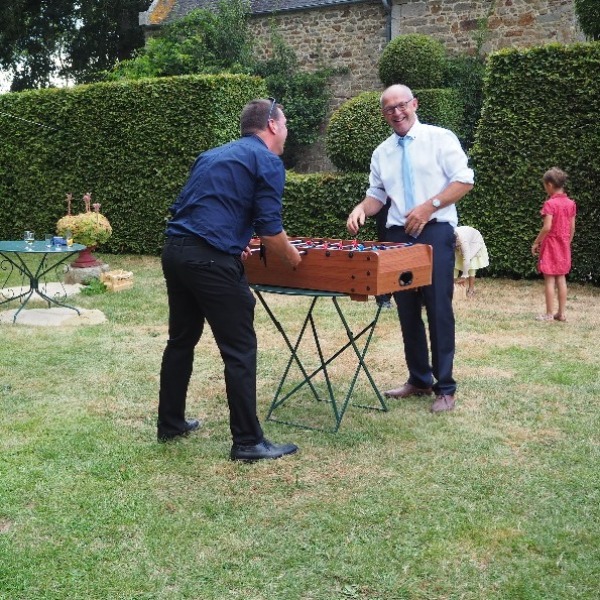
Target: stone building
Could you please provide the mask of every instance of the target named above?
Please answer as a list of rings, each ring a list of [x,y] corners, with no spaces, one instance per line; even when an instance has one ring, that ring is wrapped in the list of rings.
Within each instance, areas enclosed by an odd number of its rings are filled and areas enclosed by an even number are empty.
[[[269,36],[273,25],[297,54],[301,68],[309,70],[324,66],[346,68],[346,74],[336,76],[332,84],[332,111],[348,99],[362,92],[383,89],[378,74],[378,60],[387,42],[399,34],[422,33],[443,41],[448,53],[489,53],[504,47],[527,47],[555,42],[569,43],[583,40],[574,11],[574,0],[250,0],[252,15],[251,25],[260,41],[260,51],[267,56],[269,52]],[[149,35],[163,24],[182,17],[194,9],[215,7],[219,0],[154,0],[148,10],[140,14],[140,23]],[[299,171],[326,170],[331,167],[320,144],[316,144],[304,161],[296,167]]]

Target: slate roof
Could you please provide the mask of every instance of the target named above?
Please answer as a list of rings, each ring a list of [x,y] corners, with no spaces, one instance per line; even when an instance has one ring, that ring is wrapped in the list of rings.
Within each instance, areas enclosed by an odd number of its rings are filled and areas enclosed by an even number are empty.
[[[157,25],[163,22],[173,21],[186,15],[191,11],[198,8],[214,8],[218,6],[219,0],[154,0],[148,11],[140,14],[140,24],[145,25]],[[274,13],[294,10],[329,7],[338,5],[359,3],[367,0],[250,0],[251,13],[256,15]]]

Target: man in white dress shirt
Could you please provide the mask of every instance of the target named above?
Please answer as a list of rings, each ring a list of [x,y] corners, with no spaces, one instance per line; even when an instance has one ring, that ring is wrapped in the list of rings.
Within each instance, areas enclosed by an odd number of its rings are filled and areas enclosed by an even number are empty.
[[[387,241],[421,243],[433,246],[433,263],[432,284],[418,289],[395,293],[409,376],[405,385],[385,392],[385,396],[401,398],[436,394],[430,411],[437,413],[454,409],[456,384],[452,374],[455,349],[455,324],[452,303],[454,284],[454,229],[457,225],[456,203],[473,188],[474,173],[468,166],[468,160],[455,134],[445,129],[421,123],[417,117],[418,101],[409,88],[403,85],[393,85],[385,90],[381,97],[382,114],[394,133],[376,148],[372,156],[369,186],[364,200],[353,209],[347,220],[347,229],[355,236],[368,217],[374,215],[383,207],[388,197],[392,199],[387,219]],[[422,310],[424,304],[427,314],[431,352],[430,358]],[[405,176],[406,157],[409,163],[410,178]]]

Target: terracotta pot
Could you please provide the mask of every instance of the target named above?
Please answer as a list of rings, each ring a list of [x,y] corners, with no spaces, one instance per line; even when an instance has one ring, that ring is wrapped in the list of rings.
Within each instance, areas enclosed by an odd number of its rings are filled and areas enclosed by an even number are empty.
[[[83,250],[79,252],[78,258],[69,264],[73,268],[86,268],[102,266],[104,263],[96,258],[93,254],[93,250],[95,250],[96,246],[90,246],[92,247],[87,247]]]

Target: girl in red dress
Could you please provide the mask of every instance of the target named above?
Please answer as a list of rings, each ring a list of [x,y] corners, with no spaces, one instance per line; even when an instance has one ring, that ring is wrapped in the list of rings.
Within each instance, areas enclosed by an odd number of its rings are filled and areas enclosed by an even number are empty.
[[[545,293],[546,313],[538,316],[537,320],[552,321],[566,321],[565,310],[567,295],[567,289],[566,276],[571,268],[571,245],[575,230],[576,203],[566,195],[564,188],[567,178],[567,174],[555,167],[546,172],[543,177],[543,185],[548,197],[541,210],[543,225],[532,246],[532,255],[539,255],[538,264],[538,271],[544,275],[545,285]],[[556,287],[558,294],[558,312],[553,314],[554,291]]]

